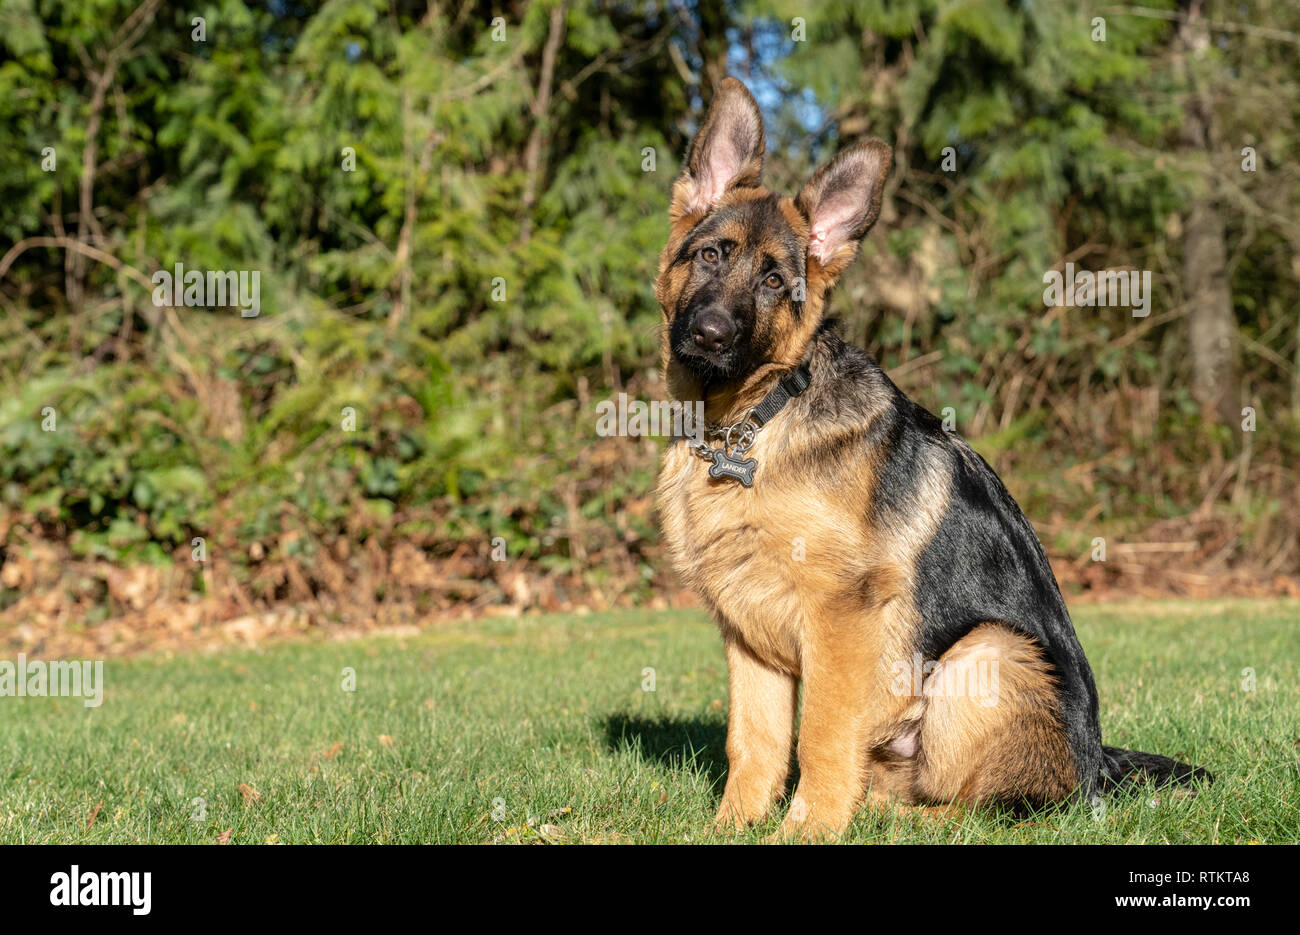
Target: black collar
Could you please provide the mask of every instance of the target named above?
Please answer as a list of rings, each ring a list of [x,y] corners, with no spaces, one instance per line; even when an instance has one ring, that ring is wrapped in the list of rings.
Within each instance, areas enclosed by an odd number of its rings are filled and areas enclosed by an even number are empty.
[[[761,402],[750,410],[741,420],[729,426],[702,425],[703,435],[723,438],[722,448],[712,448],[699,436],[687,442],[694,453],[713,464],[708,471],[711,477],[737,480],[746,488],[752,487],[754,473],[758,463],[756,459],[744,457],[745,452],[753,445],[758,431],[782,410],[788,402],[806,391],[812,380],[807,364],[802,365],[786,374]]]
[[[760,428],[773,418],[791,399],[799,396],[809,387],[811,380],[810,372],[806,364],[802,364],[796,369],[783,376],[776,386],[749,414],[749,419]]]

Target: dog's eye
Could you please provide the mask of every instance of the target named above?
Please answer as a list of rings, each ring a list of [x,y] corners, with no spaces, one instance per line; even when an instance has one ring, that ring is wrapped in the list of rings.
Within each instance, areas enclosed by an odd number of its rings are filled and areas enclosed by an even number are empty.
[[[711,246],[706,246],[700,250],[700,255],[705,262],[711,264],[716,262],[719,258],[719,253],[717,249]]]
[[[784,280],[779,274],[773,273],[767,276],[764,283],[770,288],[774,290],[779,289],[784,285]]]

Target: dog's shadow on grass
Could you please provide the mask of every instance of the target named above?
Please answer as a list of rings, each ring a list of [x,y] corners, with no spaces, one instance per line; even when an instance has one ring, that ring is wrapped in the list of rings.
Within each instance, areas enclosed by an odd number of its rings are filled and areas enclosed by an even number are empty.
[[[726,778],[727,762],[725,751],[726,726],[724,722],[695,717],[646,718],[619,712],[607,717],[603,725],[608,748],[613,752],[630,751],[647,761],[678,770],[686,770],[702,774],[707,781],[719,788]]]

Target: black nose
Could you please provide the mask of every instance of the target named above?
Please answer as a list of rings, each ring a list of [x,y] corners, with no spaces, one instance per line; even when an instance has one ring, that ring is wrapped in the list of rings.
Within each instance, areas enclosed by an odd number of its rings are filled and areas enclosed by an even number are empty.
[[[735,336],[735,325],[731,318],[723,312],[710,309],[702,312],[696,316],[692,329],[693,340],[699,348],[712,352],[719,352],[729,348]]]

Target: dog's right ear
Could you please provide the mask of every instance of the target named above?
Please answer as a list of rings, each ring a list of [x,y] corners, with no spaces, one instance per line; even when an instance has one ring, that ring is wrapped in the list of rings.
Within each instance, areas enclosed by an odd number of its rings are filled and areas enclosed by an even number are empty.
[[[737,79],[728,76],[718,87],[706,118],[689,147],[683,172],[673,186],[670,214],[674,220],[695,213],[705,213],[715,206],[729,190],[738,187],[754,187],[760,184],[765,145],[762,117],[754,99],[746,87]]]
[[[796,198],[795,205],[808,220],[810,227],[809,257],[825,275],[827,284],[833,284],[856,256],[860,242],[875,223],[881,211],[884,184],[892,163],[892,148],[880,140],[871,139],[848,147],[817,172]]]

